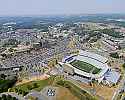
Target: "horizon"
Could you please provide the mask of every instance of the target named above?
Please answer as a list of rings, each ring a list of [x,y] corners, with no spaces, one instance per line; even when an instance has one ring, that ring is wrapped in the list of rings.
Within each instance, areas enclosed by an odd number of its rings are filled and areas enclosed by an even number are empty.
[[[75,14],[77,13],[72,14],[74,13],[70,14],[64,14],[66,13],[62,14],[35,14],[37,15],[32,14],[28,14],[22,15],[18,14],[8,15],[0,15],[0,17],[39,17],[46,16],[44,17],[55,16],[94,16],[107,15],[115,15],[113,16],[118,15],[125,15],[125,13],[81,13]]]

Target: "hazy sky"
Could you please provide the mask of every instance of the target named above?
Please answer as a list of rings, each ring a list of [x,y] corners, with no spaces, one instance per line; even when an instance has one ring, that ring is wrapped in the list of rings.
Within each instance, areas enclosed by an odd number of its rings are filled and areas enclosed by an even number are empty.
[[[125,13],[125,0],[0,0],[0,15],[34,15],[51,14],[76,14],[83,13],[81,14],[88,13]]]

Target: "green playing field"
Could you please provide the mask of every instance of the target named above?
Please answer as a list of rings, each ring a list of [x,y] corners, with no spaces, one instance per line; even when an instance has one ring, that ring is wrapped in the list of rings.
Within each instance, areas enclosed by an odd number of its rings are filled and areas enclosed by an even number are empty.
[[[73,65],[72,66],[76,68],[85,72],[90,73],[90,72],[94,74],[97,74],[102,70],[96,67],[91,64],[85,62],[83,61],[75,60],[69,64]]]

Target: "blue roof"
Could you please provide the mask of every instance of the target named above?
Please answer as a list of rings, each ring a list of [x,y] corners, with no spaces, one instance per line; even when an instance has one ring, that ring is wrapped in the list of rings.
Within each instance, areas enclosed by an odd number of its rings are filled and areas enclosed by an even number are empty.
[[[120,74],[118,72],[114,71],[110,71],[105,74],[105,79],[110,82],[115,83],[117,83],[120,77]]]

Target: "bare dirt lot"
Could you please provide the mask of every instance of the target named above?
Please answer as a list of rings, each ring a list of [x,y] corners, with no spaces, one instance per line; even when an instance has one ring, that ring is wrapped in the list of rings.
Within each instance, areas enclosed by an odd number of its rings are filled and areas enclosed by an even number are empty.
[[[59,87],[57,97],[56,99],[59,100],[80,100],[75,96],[67,89],[63,87]]]
[[[48,78],[49,78],[49,76],[45,74],[44,75],[38,76],[33,76],[29,79],[24,79],[19,82],[16,83],[16,85],[18,85],[26,83],[33,81],[40,80],[44,80]]]
[[[105,100],[111,100],[112,97],[114,93],[117,88],[111,87],[100,85],[93,85],[93,87],[89,85],[81,83],[83,84],[80,85],[84,88],[89,89],[95,88],[93,89],[97,92],[96,93],[95,95],[100,98],[103,98]]]

